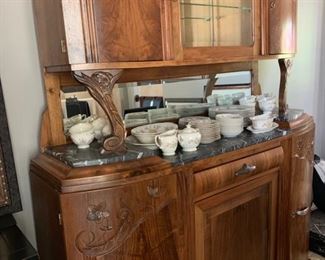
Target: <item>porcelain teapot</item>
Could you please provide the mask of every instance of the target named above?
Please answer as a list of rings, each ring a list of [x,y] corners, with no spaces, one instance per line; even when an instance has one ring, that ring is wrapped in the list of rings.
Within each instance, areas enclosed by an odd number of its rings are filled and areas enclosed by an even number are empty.
[[[187,124],[186,128],[182,130],[178,131],[178,139],[179,143],[183,149],[184,152],[191,152],[196,151],[198,146],[199,146],[201,139],[201,135],[198,129],[196,129],[192,128],[190,124]]]

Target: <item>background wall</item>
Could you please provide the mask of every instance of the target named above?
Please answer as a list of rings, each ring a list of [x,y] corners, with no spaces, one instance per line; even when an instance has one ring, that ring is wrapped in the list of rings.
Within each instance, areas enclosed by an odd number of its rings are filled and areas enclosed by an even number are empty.
[[[33,22],[32,5],[32,0],[0,0],[0,71],[9,126],[20,190],[23,207],[23,211],[15,215],[18,225],[31,242],[35,245],[34,225],[31,200],[29,178],[29,161],[38,153],[38,143],[40,120],[44,104],[42,81],[39,67],[36,41]]]
[[[40,120],[44,105],[42,82],[39,68],[36,42],[33,22],[32,7],[32,0],[0,0],[0,73],[2,81],[16,166],[24,211],[15,215],[18,225],[35,246],[35,240],[28,172],[29,168],[29,160],[38,153],[38,141]],[[307,112],[315,116],[318,122],[317,135],[317,149],[325,158],[325,138],[320,138],[325,135],[322,127],[325,123],[325,113],[324,104],[325,91],[323,85],[325,78],[325,55],[320,45],[325,41],[324,25],[324,11],[325,5],[323,0],[298,0],[298,53],[294,61],[294,65],[289,79],[288,88],[289,106],[303,108]],[[279,73],[277,64],[273,61],[262,61],[260,65],[260,80],[264,91],[277,93],[279,82]]]
[[[325,93],[324,88],[325,72],[324,51],[325,35],[325,4],[323,0],[298,0],[298,24],[297,29],[298,38],[297,42],[298,48],[297,53],[293,61],[293,66],[288,79],[287,94],[289,107],[294,108],[301,108],[313,116],[317,122],[316,141],[316,151],[325,158],[325,117],[324,113]],[[263,92],[271,92],[277,95],[279,86],[280,73],[277,61],[259,61],[259,76]]]

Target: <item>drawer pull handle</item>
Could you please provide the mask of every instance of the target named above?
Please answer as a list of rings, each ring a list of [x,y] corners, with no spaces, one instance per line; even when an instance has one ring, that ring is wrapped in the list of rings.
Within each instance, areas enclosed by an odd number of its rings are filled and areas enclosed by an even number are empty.
[[[244,164],[241,169],[236,172],[235,175],[236,176],[240,176],[245,175],[251,173],[256,170],[256,166],[255,165],[245,164]]]
[[[293,217],[298,216],[305,216],[309,213],[310,207],[306,207],[306,208],[295,212],[293,215]]]

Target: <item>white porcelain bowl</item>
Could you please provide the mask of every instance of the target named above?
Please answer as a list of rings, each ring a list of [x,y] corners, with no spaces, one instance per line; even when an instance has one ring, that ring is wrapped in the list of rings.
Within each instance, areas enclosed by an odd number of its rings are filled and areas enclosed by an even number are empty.
[[[243,125],[243,117],[241,115],[237,114],[218,114],[217,116],[216,114],[216,119],[220,124],[221,126],[228,125]]]
[[[272,101],[273,102],[267,101],[261,101],[263,102],[259,102],[259,106],[262,111],[265,112],[272,112],[276,107],[276,103]]]
[[[273,124],[273,117],[269,114],[265,114],[261,115],[249,118],[251,119],[253,128],[257,130],[263,130],[272,128]]]
[[[154,124],[150,124],[141,126],[134,128],[131,130],[131,134],[136,137],[139,141],[140,142],[144,144],[154,144],[155,142],[155,136],[167,131],[175,129],[179,129],[178,128],[177,124],[171,123],[156,123]]]
[[[223,136],[229,138],[235,137],[239,135],[239,134],[243,132],[243,127],[241,126],[242,127],[226,126],[221,126],[220,131]]]
[[[89,123],[78,123],[70,128],[69,131],[72,141],[77,145],[79,149],[84,149],[88,148],[90,143],[94,140],[95,135],[93,130],[93,126]]]

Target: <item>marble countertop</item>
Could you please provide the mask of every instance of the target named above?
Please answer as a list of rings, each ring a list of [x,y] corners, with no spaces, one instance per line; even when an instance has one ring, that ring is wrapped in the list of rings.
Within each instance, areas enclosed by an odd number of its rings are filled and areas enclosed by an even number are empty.
[[[72,144],[51,147],[46,149],[45,153],[54,157],[72,167],[81,167],[102,165],[139,159],[152,156],[160,156],[176,166],[183,165],[197,160],[204,159],[224,153],[234,151],[246,147],[264,142],[287,135],[288,132],[277,129],[270,132],[261,134],[253,134],[246,130],[237,137],[233,138],[223,138],[213,143],[199,146],[197,151],[193,152],[182,152],[181,148],[178,148],[175,156],[163,157],[160,150],[152,150],[127,144],[127,152],[122,154],[101,154],[101,145],[95,142],[91,144],[90,148],[86,149],[78,149],[76,145]]]

